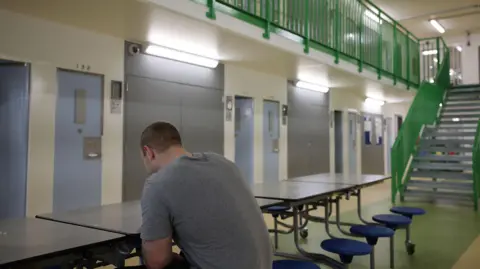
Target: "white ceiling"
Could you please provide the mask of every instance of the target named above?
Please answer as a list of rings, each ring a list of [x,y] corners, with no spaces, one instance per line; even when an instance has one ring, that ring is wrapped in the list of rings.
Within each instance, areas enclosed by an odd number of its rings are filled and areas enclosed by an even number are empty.
[[[429,22],[430,19],[437,19],[446,31],[443,36],[453,36],[464,35],[468,31],[473,33],[480,32],[480,0],[371,0],[377,6],[399,22],[419,38],[431,37],[441,35],[431,25]]]
[[[143,43],[148,42],[171,47],[243,66],[260,71],[278,75],[291,79],[302,79],[354,92],[361,96],[368,96],[392,102],[398,102],[411,99],[413,93],[382,85],[376,81],[371,81],[362,77],[354,75],[304,57],[291,54],[268,45],[243,37],[231,32],[222,30],[213,25],[198,21],[188,17],[165,10],[153,4],[141,1],[131,0],[84,0],[80,1],[48,0],[37,1],[25,0],[0,0],[0,8],[30,15],[126,39]]]

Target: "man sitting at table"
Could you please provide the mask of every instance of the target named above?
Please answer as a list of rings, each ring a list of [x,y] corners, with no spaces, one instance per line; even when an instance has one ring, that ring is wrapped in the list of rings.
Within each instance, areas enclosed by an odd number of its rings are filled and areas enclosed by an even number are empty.
[[[220,155],[212,153],[189,153],[183,147],[179,131],[172,125],[165,122],[156,122],[147,127],[141,135],[141,148],[144,165],[150,175],[145,183],[142,198],[142,223],[141,232],[143,257],[147,268],[151,269],[176,268],[215,269],[270,269],[272,265],[272,251],[268,231],[259,208],[248,185],[235,164]],[[182,251],[182,256],[172,253],[172,238]]]

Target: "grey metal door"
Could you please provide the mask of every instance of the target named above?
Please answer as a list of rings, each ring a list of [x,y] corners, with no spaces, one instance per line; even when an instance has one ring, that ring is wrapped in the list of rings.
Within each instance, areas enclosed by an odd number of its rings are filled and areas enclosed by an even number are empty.
[[[348,120],[349,130],[348,134],[349,138],[348,140],[349,146],[348,154],[349,152],[349,173],[353,175],[357,174],[357,123],[357,119],[358,115],[356,113],[350,112],[348,114]]]
[[[103,127],[102,117],[103,113],[103,76],[67,71],[57,70],[58,90],[56,106],[55,133],[54,176],[53,208],[54,212],[70,210],[101,204],[102,176],[102,157],[101,146]]]
[[[222,101],[223,91],[221,90],[200,87],[131,75],[127,76],[128,90],[125,96],[124,159],[123,200],[129,200],[140,199],[145,180],[148,176],[141,160],[139,143],[141,132],[149,125],[158,121],[164,121],[172,123],[181,133],[183,143],[187,150],[193,152],[214,152],[223,155],[223,106]]]
[[[328,94],[302,89],[290,86],[288,90],[288,104],[289,110],[288,121],[288,177],[295,177],[327,172],[329,171],[329,123],[328,100]]]
[[[0,61],[0,170],[2,175],[0,177],[0,219],[25,217],[26,208],[26,193],[27,171],[28,145],[29,94],[29,65],[22,63],[17,63],[4,61]]]
[[[280,125],[279,111],[280,107],[278,102],[274,101],[264,100],[263,105],[263,168],[264,176],[263,180],[266,182],[271,181],[279,181],[279,149]]]
[[[235,96],[235,162],[243,174],[248,183],[252,184],[254,181],[254,114],[253,99],[251,98]]]
[[[363,116],[364,120],[362,122],[363,137],[362,150],[362,174],[375,174],[384,175],[384,162],[385,164],[384,155],[384,150],[383,145],[384,141],[383,132],[383,118],[381,115],[369,114],[364,114]]]
[[[341,111],[334,111],[334,127],[335,149],[335,173],[342,173],[344,172],[343,163],[343,112]]]

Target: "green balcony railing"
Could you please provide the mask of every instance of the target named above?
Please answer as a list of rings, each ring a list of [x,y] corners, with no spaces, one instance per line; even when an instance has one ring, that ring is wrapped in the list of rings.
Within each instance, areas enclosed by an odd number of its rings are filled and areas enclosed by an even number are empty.
[[[398,193],[403,200],[403,191],[409,179],[410,164],[417,151],[418,145],[423,129],[425,125],[435,124],[437,119],[440,106],[443,102],[446,91],[450,85],[450,77],[449,73],[450,65],[449,49],[445,46],[441,38],[429,39],[437,45],[431,49],[435,51],[439,61],[439,65],[433,83],[425,81],[421,84],[419,89],[410,107],[406,117],[400,129],[394,144],[391,150],[391,160],[392,164],[391,169],[392,179],[391,184],[392,202],[394,204]]]
[[[474,142],[474,144],[472,152],[472,165],[473,175],[474,193],[473,191],[474,197],[473,196],[474,201],[474,207],[477,212],[478,208],[478,202],[480,189],[480,119],[477,125],[476,134]]]
[[[401,25],[390,17],[380,9],[368,1],[352,0],[191,0],[193,1],[206,4],[208,8],[207,16],[214,19],[216,11],[226,13],[264,29],[263,37],[268,38],[272,32],[286,37],[303,44],[305,53],[313,49],[331,54],[337,64],[341,60],[352,62],[358,65],[358,71],[362,72],[365,68],[377,72],[379,80],[384,76],[393,79],[394,83],[401,82],[410,87],[418,88],[420,81],[420,57],[419,40]]]

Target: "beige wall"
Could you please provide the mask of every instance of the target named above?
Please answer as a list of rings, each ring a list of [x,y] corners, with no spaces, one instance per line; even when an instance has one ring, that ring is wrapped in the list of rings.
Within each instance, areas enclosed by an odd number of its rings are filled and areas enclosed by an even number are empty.
[[[262,73],[229,64],[225,64],[225,96],[232,96],[238,95],[252,97],[254,100],[254,134],[254,182],[262,182],[263,176],[263,99],[278,101],[281,105],[287,103],[287,79],[272,75]],[[279,154],[279,173],[280,179],[287,179],[287,127],[281,124],[280,131]],[[225,148],[225,156],[234,161],[235,151],[234,121],[225,122]],[[232,118],[235,117],[233,109]]]
[[[104,125],[102,171],[102,204],[121,202],[123,119],[123,114],[110,114],[109,107],[109,85],[111,80],[118,80],[123,81],[123,40],[21,15],[2,10],[0,10],[0,34],[3,38],[0,44],[0,58],[31,63],[31,89],[29,135],[29,143],[27,195],[27,215],[32,216],[40,213],[51,212],[53,204],[53,185],[55,118],[56,95],[57,87],[56,72],[57,68],[82,71],[82,66],[90,66],[90,72],[104,75],[105,86]]]

